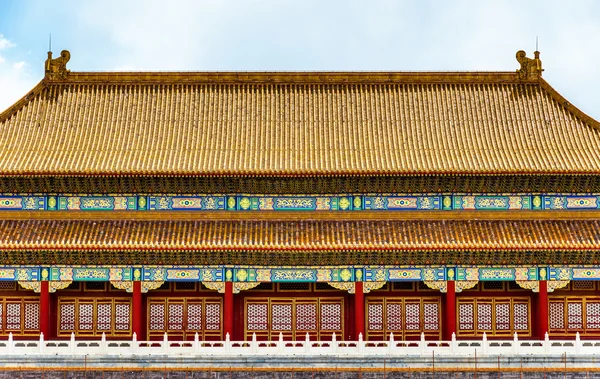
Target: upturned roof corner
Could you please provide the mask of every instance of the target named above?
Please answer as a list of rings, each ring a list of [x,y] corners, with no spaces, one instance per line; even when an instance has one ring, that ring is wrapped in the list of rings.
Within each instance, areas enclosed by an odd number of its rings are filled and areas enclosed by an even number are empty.
[[[521,80],[528,80],[541,78],[543,70],[542,67],[542,62],[539,57],[541,52],[535,50],[533,59],[527,57],[525,50],[519,50],[516,54],[516,60],[520,63],[521,67],[516,71],[518,75]]]
[[[70,52],[67,50],[62,50],[59,58],[52,59],[52,53],[50,50],[48,53],[48,57],[45,63],[45,79],[56,80],[66,79],[67,75],[70,71],[66,67],[67,63],[70,59]]]

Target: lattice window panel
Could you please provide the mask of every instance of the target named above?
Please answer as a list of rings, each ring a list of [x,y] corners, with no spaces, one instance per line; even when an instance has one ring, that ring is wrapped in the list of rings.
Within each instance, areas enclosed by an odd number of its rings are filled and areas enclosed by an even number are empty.
[[[585,291],[594,290],[595,288],[595,282],[593,281],[571,281],[571,285],[573,290],[587,290]]]
[[[292,304],[273,304],[271,309],[272,315],[271,317],[272,321],[272,329],[276,331],[291,331],[293,327],[292,322]]]
[[[457,335],[462,336],[481,336],[484,332],[490,336],[504,336],[509,337],[516,331],[522,336],[529,336],[531,333],[529,325],[530,313],[529,311],[530,307],[529,298],[511,297],[478,298],[474,297],[463,297],[458,299],[458,324]]]
[[[106,291],[107,283],[108,282],[84,282],[84,291]]]
[[[600,336],[600,297],[596,296],[551,296],[549,299],[549,327],[552,335],[574,336],[578,331],[581,335],[596,336]]]
[[[367,306],[367,331],[379,331],[383,330],[383,326],[384,316],[383,309],[384,305],[382,301],[379,303],[369,303]]]
[[[246,314],[247,328],[248,331],[265,331],[269,329],[269,306],[268,302],[264,303],[251,303],[247,304],[247,310]]]
[[[409,339],[418,338],[423,331],[427,338],[439,338],[441,330],[441,305],[439,297],[404,298],[400,297],[367,297],[366,308],[367,313],[366,317],[367,321],[367,339],[372,340],[388,339],[390,332],[394,334],[395,338],[400,339]]]
[[[583,302],[568,302],[567,305],[567,328],[574,330],[579,330],[583,329]]]
[[[415,289],[415,282],[401,281],[403,282],[392,282],[392,290],[395,291],[414,291]]]
[[[296,330],[303,331],[307,331],[316,330],[317,326],[317,304],[313,302],[314,303],[302,303],[296,304]]]
[[[559,330],[564,331],[565,327],[565,305],[564,301],[550,301],[549,306],[549,326],[550,330]]]
[[[166,331],[170,338],[188,340],[193,339],[197,332],[200,339],[209,340],[222,339],[221,322],[222,317],[221,308],[221,298],[166,298],[150,297],[148,300],[148,338],[162,338]]]
[[[320,282],[316,282],[318,283],[314,283],[315,289],[315,291],[337,291],[337,289],[336,289],[328,284],[329,283]]]
[[[339,339],[343,338],[343,298],[312,299],[292,298],[276,298],[258,299],[246,298],[246,339],[252,338],[252,334],[256,333],[258,339],[278,339],[281,332],[285,339],[304,339],[308,332],[311,339],[329,339],[334,332]]]
[[[467,302],[462,302],[458,304],[459,316],[458,318],[459,326],[458,330],[460,335],[460,331],[467,331],[474,332],[475,328],[474,327],[475,321],[474,302],[465,303]]]
[[[261,283],[257,286],[251,289],[250,291],[274,291],[275,289],[275,284],[277,283],[266,282],[262,282],[264,283]]]
[[[504,282],[500,281],[486,281],[482,282],[482,290],[487,291],[503,291],[504,289]]]
[[[325,303],[321,302],[321,308],[320,317],[321,325],[320,330],[341,331],[342,327],[342,312],[341,303]]]
[[[103,333],[107,336],[129,336],[131,333],[131,298],[85,298],[59,297],[58,302],[59,319],[58,332],[58,336],[67,336],[74,332],[78,335],[85,336],[101,336]]]
[[[283,283],[278,283],[278,291],[310,291],[311,289],[311,283],[293,282],[285,282]]]
[[[7,335],[11,333],[15,336],[39,336],[39,319],[40,315],[39,304],[39,297],[28,297],[6,297],[0,298],[0,335]]]
[[[17,289],[17,282],[13,281],[0,281],[0,291],[16,291]]]
[[[174,285],[174,291],[196,291],[196,282],[175,282]]]

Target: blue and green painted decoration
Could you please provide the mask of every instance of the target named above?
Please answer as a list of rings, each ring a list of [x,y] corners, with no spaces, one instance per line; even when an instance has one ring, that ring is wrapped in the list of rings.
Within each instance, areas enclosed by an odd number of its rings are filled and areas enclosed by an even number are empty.
[[[34,196],[0,195],[0,210],[63,211],[139,211],[143,210],[158,211],[363,211],[390,211],[415,210],[438,211],[471,210],[600,210],[600,194],[577,195],[573,194],[502,194],[495,195],[483,194],[427,194],[423,195],[389,194],[385,195],[272,196],[268,195],[199,195],[171,196],[163,195],[125,196],[97,195],[58,196],[46,195]]]

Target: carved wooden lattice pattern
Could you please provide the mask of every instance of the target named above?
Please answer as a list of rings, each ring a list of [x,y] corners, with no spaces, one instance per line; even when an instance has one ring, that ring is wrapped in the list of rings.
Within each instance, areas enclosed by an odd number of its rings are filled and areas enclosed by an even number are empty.
[[[495,321],[497,330],[510,330],[510,303],[496,303],[496,314]]]
[[[304,331],[315,330],[317,327],[317,305],[314,303],[300,303],[296,305],[296,329],[300,331]]]
[[[152,331],[157,331],[155,330],[161,331],[165,330],[165,318],[166,314],[165,310],[166,306],[165,303],[151,303],[149,306],[149,330]]]
[[[58,298],[59,324],[59,328],[57,332],[58,336],[67,336],[74,332],[78,335],[83,336],[99,336],[104,333],[108,336],[131,336],[131,298],[78,298],[66,296]]]
[[[97,330],[110,330],[112,325],[112,304],[103,303],[97,305]]]
[[[148,327],[148,337],[151,339],[162,338],[164,333],[168,333],[169,338],[191,340],[197,332],[200,339],[207,340],[217,340],[222,338],[221,323],[221,298],[204,297],[200,298],[180,298],[150,297],[148,301],[149,302]]]
[[[586,302],[586,329],[600,329],[600,302]]]
[[[383,303],[371,303],[367,305],[367,311],[368,315],[367,320],[367,325],[368,330],[378,331],[383,329]]]
[[[75,303],[64,303],[59,306],[60,318],[60,325],[59,329],[65,331],[75,331]]]
[[[129,330],[130,310],[130,304],[126,303],[117,303],[115,306],[115,330]]]
[[[324,330],[339,331],[341,330],[341,317],[342,319],[341,304],[339,303],[321,303],[321,325],[320,330]]]
[[[272,329],[278,331],[292,331],[292,304],[272,304]]]
[[[247,298],[246,303],[246,339],[252,338],[252,334],[256,334],[258,339],[278,339],[281,332],[284,339],[304,339],[308,332],[311,339],[329,339],[334,332],[339,339],[343,338],[343,302],[341,298],[314,299],[292,298],[273,298],[259,299]]]
[[[459,303],[459,330],[470,331],[474,331],[474,303]]]
[[[6,330],[21,330],[21,309],[22,305],[19,303],[6,303]]]
[[[268,304],[264,303],[260,304],[251,303],[247,305],[247,329],[253,331],[268,330]]]
[[[40,307],[39,303],[35,302],[36,303],[25,303],[25,308],[24,321],[25,325],[24,328],[25,330],[38,331],[39,329],[40,311]]]
[[[423,305],[424,321],[423,330],[439,330],[439,304],[435,303],[424,303]]]
[[[388,330],[394,331],[403,330],[402,326],[403,318],[402,320],[403,313],[402,308],[402,304],[398,303],[388,302],[386,305],[386,325]],[[380,304],[369,304],[374,306]],[[383,313],[381,317],[383,321]],[[382,310],[384,305],[381,305]]]
[[[480,330],[488,331],[492,330],[492,303],[477,303],[477,328]]]
[[[180,303],[168,302],[168,315],[167,319],[168,323],[168,331],[182,331],[184,327],[183,324],[183,314],[184,304]]]
[[[564,330],[564,302],[550,302],[549,307],[549,326],[550,330]]]
[[[567,305],[567,314],[568,312],[567,318],[568,322],[567,323],[569,329],[579,330],[583,329],[583,307],[581,302],[568,302]]]
[[[202,304],[194,303],[188,303],[187,306],[187,330],[202,330]]]
[[[572,336],[578,332],[583,335],[596,336],[600,336],[600,297],[596,296],[551,296],[549,299],[549,328],[552,335],[559,335]]]
[[[503,336],[510,337],[515,331],[519,331],[519,335],[527,336],[531,334],[530,327],[529,298],[521,297],[510,298],[506,297],[485,298],[467,297],[458,298],[458,326],[457,335],[462,336],[481,336],[484,332],[490,336]]]
[[[427,338],[439,338],[441,330],[440,326],[441,314],[440,297],[409,298],[395,297],[368,297],[366,306],[367,312],[367,339],[372,340],[388,339],[390,333],[394,333],[395,338],[402,339],[411,339],[420,337],[421,332],[424,332]]]
[[[528,304],[524,303],[514,303],[513,306],[514,312],[513,314],[514,330],[523,331],[528,330],[529,326]]]

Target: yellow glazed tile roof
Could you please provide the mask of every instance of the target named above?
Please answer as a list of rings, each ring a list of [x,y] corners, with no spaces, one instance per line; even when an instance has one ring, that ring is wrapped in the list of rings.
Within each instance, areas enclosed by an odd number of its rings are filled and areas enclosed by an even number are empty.
[[[544,251],[551,250],[565,251],[598,250],[600,246],[600,221],[596,220],[305,220],[301,221],[287,220],[178,220],[172,221],[146,220],[0,220],[0,251],[59,250],[113,250],[117,251],[134,250],[255,250],[304,251],[407,250],[424,251],[463,250],[467,251],[494,250]]]
[[[64,79],[44,79],[29,95],[0,115],[0,175],[357,175],[506,174],[600,173],[600,125],[567,102],[541,78],[524,80],[515,73],[503,73],[106,73],[68,73]]]

